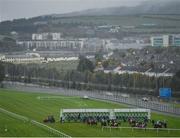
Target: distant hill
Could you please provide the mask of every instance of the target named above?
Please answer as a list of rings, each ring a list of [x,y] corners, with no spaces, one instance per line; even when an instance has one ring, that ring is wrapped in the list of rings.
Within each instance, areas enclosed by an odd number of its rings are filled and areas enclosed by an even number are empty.
[[[139,5],[134,7],[113,7],[109,8],[95,9],[90,9],[82,11],[73,12],[65,14],[54,14],[50,16],[57,17],[64,17],[81,16],[94,16],[111,15],[122,15],[120,16],[127,15],[132,15],[149,14],[180,14],[180,0],[154,0],[150,1],[143,2]]]
[[[27,18],[15,19],[11,21],[6,21],[0,22],[0,34],[6,35],[13,31],[15,31],[21,34],[23,40],[29,39],[31,34],[35,32],[42,32],[57,31],[67,35],[68,36],[73,36],[82,37],[86,36],[89,29],[85,28],[78,29],[79,26],[100,25],[110,25],[131,26],[135,26],[139,27],[135,31],[139,33],[149,32],[150,33],[158,32],[159,33],[180,33],[180,0],[149,0],[144,2],[137,6],[131,7],[115,7],[99,9],[91,9],[83,11],[69,13],[63,14],[52,14],[40,16],[35,17],[26,19]],[[142,28],[141,24],[151,23],[157,25],[155,29]],[[27,34],[29,35],[24,35],[24,33]],[[134,32],[134,30],[131,31]]]

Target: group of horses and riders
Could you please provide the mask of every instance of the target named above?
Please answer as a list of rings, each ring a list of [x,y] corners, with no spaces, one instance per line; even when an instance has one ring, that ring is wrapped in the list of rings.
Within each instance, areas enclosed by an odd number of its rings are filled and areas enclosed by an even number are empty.
[[[145,128],[147,127],[148,119],[146,118],[142,119],[144,120],[139,120],[132,118],[128,118],[129,125],[132,127]]]
[[[117,127],[120,125],[121,125],[121,121],[120,121],[113,119],[109,120],[111,119],[106,120],[102,119],[101,124],[102,128],[104,126]]]
[[[51,115],[49,116],[42,121],[45,123],[55,123],[55,121],[54,116]]]
[[[166,121],[162,121],[148,120],[148,118],[146,117],[118,117],[115,119],[109,119],[109,116],[81,116],[80,114],[77,116],[67,116],[66,119],[69,122],[82,122],[87,124],[88,125],[97,125],[99,122],[103,128],[105,126],[113,127],[117,127],[121,125],[123,121],[124,123],[128,122],[130,127],[146,128],[148,126],[148,122],[151,122],[153,127],[156,128],[167,128],[167,123]],[[62,124],[64,121],[64,119],[61,118],[60,121]]]
[[[154,128],[167,128],[167,124],[166,120],[162,121],[158,120],[158,121],[153,120],[151,121]]]

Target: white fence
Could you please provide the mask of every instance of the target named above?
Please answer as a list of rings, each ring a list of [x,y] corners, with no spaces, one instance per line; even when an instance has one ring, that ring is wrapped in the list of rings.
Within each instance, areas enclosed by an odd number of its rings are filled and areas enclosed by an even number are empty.
[[[69,137],[70,138],[70,136],[65,134],[65,133],[59,131],[44,124],[38,122],[34,120],[31,120],[30,122],[35,125],[39,127],[43,128],[56,135],[60,137]]]
[[[71,136],[67,135],[64,133],[57,130],[46,125],[41,123],[34,120],[32,120],[24,116],[19,115],[15,113],[8,111],[2,108],[0,108],[0,112],[1,112],[10,116],[16,119],[17,119],[21,120],[25,122],[29,122],[36,126],[44,129],[48,131],[56,136],[61,137],[67,137],[71,138]]]
[[[166,132],[170,133],[170,131],[180,131],[180,129],[170,128],[146,128],[132,127],[117,127],[103,126],[102,129],[103,132],[105,128],[106,129],[110,129],[108,130],[112,131],[112,129],[119,129],[121,131],[123,129],[131,129],[133,133],[134,130],[146,130],[144,131],[149,130],[154,130],[158,133],[160,131],[168,131]]]
[[[10,116],[16,119],[22,120],[23,121],[28,122],[30,120],[28,118],[14,113],[6,110],[2,108],[0,108],[0,112],[1,112]]]

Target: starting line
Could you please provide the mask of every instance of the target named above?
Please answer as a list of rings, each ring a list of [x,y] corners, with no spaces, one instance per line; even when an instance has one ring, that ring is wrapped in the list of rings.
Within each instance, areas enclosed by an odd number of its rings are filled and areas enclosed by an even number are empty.
[[[121,129],[119,130],[126,129],[132,129],[132,133],[134,130],[134,129],[139,130],[156,130],[157,134],[160,130],[164,131],[162,130],[167,131],[168,131],[169,134],[171,130],[172,131],[180,131],[180,129],[168,128],[146,128],[132,127],[114,127],[104,126],[103,128],[102,126],[102,131],[105,129],[110,129],[110,131],[113,129]]]

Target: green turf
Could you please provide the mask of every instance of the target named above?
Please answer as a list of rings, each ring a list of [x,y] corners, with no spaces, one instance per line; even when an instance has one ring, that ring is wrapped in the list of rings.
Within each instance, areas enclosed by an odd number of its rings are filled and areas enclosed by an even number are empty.
[[[9,116],[8,116],[5,114],[0,112],[0,136],[3,137],[8,137],[13,136],[13,137],[30,136],[37,136],[41,137],[46,136],[55,136],[50,134],[52,133],[47,132],[47,131],[33,125],[28,122],[24,122],[20,120],[18,120]]]
[[[55,62],[54,60],[54,62],[50,62],[45,64],[44,63],[40,64],[36,64],[36,66],[38,66],[50,69],[55,68],[61,72],[63,70],[75,70],[77,68],[79,61],[79,60],[75,61],[59,61]]]
[[[88,100],[82,99],[78,97],[74,97],[58,96],[56,97],[49,94],[32,93],[16,92],[16,91],[0,89],[0,107],[1,107],[12,112],[34,119],[40,122],[42,122],[43,119],[49,115],[54,115],[57,122],[54,124],[49,124],[50,126],[67,134],[71,136],[103,136],[101,137],[109,136],[113,137],[118,136],[162,136],[160,137],[167,136],[180,136],[180,132],[175,131],[173,132],[168,133],[167,131],[162,131],[157,134],[156,131],[149,131],[144,132],[144,130],[136,130],[132,132],[132,130],[124,129],[120,131],[115,129],[110,132],[110,130],[106,130],[102,131],[100,125],[96,126],[88,126],[87,124],[77,123],[67,123],[61,124],[57,121],[59,121],[59,114],[60,108],[121,108],[125,107],[124,105],[105,102],[93,100]],[[180,128],[180,118],[176,117],[173,117],[162,115],[152,113],[152,118],[158,120],[158,119],[163,120],[167,120],[169,129],[170,128]],[[13,127],[15,132],[16,132],[16,123],[15,123],[11,125],[13,132]],[[122,126],[128,126],[128,124],[123,122]],[[47,96],[52,96],[48,100]],[[23,133],[22,136],[28,136]],[[38,133],[33,133],[37,136],[40,136],[35,134],[37,134]],[[1,133],[0,134],[0,136],[4,136]],[[153,127],[150,125],[149,123],[149,127]],[[8,123],[8,118],[7,120],[7,125]],[[34,131],[33,129],[32,127],[32,131]],[[0,128],[3,127],[2,125]],[[28,135],[31,136],[31,134]],[[1,119],[0,122],[1,124]]]

